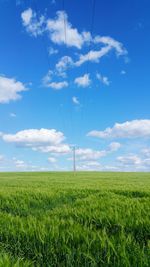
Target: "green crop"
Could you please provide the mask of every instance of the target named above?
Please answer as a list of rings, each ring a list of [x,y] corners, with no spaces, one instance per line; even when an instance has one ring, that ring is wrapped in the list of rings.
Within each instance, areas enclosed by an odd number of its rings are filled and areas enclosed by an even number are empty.
[[[74,174],[70,172],[66,173],[0,173],[0,267],[15,267],[30,266],[43,267],[47,266],[52,267],[123,267],[150,267],[150,173],[114,173],[78,172]]]

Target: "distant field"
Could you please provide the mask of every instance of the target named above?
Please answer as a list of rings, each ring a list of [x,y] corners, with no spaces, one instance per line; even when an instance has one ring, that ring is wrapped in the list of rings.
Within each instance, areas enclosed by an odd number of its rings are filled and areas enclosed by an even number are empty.
[[[0,173],[0,267],[19,266],[28,266],[83,267],[95,266],[100,267],[123,267],[127,266],[134,267],[150,267],[150,173],[104,173],[84,172],[75,174],[71,173]]]

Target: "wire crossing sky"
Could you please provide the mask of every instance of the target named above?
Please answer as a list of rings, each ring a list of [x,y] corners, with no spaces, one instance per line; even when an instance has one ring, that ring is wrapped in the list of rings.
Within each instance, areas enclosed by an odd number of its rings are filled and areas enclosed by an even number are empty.
[[[15,1],[5,0],[0,0],[0,171],[24,171],[73,170],[73,156],[72,147],[76,147],[76,170],[117,171],[150,171],[150,61],[149,49],[150,45],[150,2],[146,0],[121,1],[97,0],[78,1],[60,0],[19,0]]]

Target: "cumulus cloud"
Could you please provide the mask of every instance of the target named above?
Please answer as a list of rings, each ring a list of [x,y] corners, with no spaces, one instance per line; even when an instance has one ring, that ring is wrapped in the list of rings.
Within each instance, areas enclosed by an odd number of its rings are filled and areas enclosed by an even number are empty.
[[[23,21],[23,23],[25,26],[29,25],[33,16],[33,12],[31,8],[28,9],[23,12],[22,11],[21,17]]]
[[[66,143],[64,143],[65,139],[65,137],[63,133],[54,129],[29,129],[27,130],[19,131],[19,132],[12,134],[1,133],[1,136],[2,140],[8,143],[12,143],[19,147],[27,147],[33,150],[34,151],[36,151],[44,153],[48,153],[52,155],[50,158],[55,156],[64,155],[70,155],[72,150],[70,145]],[[78,161],[90,162],[90,161],[94,162],[103,157],[107,156],[107,155],[116,151],[121,147],[120,143],[116,142],[111,142],[106,149],[102,150],[97,150],[90,148],[80,148],[76,149],[76,156]],[[22,163],[18,163],[18,165],[21,164]]]
[[[117,157],[117,160],[119,164],[118,167],[121,169],[119,170],[128,171],[150,171],[150,157],[144,156],[140,154],[141,155],[132,154],[128,154],[130,155],[124,155]]]
[[[74,81],[74,83],[78,85],[80,87],[88,87],[91,83],[91,81],[89,77],[89,74],[84,74],[83,76],[79,77],[77,77]]]
[[[121,147],[121,144],[118,142],[112,142],[111,144],[110,142],[109,148],[111,152],[116,151]]]
[[[43,77],[42,82],[44,86],[48,87],[50,82],[51,82],[52,78],[53,78],[54,72],[52,70],[48,70],[47,74]]]
[[[103,151],[94,150],[90,148],[80,148],[76,150],[76,156],[79,157],[80,160],[95,160],[100,158],[106,156],[106,152],[105,150]]]
[[[72,100],[75,105],[79,105],[80,103],[77,97],[75,95],[74,97],[73,95]]]
[[[105,85],[109,86],[110,84],[110,82],[107,76],[103,76],[102,74],[98,73],[96,75],[97,79],[103,83]]]
[[[127,50],[126,50],[121,42],[119,42],[116,40],[108,36],[97,36],[94,38],[94,42],[97,43],[103,44],[107,46],[105,47],[111,47],[109,48],[114,49],[117,55],[118,56],[125,55],[127,54]]]
[[[65,73],[68,68],[69,67],[73,65],[73,61],[71,57],[69,56],[63,56],[56,65],[56,68],[57,74],[63,77],[67,76],[66,75],[66,73]]]
[[[36,12],[35,12],[30,8],[28,8],[28,9],[21,13],[22,22],[24,26],[26,29],[26,31],[35,37],[37,37],[39,35],[43,34],[44,30],[45,32],[46,27],[46,23],[45,18],[44,16],[40,16],[38,19],[37,16]]]
[[[111,49],[112,48],[108,46],[104,46],[106,47],[103,47],[99,50],[92,50],[85,54],[81,54],[79,58],[79,61],[78,59],[75,63],[74,62],[75,66],[80,66],[84,63],[88,61],[95,62],[95,63],[99,63],[100,58],[101,58],[108,53]]]
[[[92,41],[92,42],[100,44],[100,45],[104,45],[101,49],[97,50],[92,50],[90,51],[86,54],[81,54],[78,61],[75,62],[76,67],[77,66],[81,66],[84,63],[88,61],[95,62],[95,63],[99,63],[99,61],[102,57],[106,55],[112,50],[114,50],[115,51],[117,56],[123,56],[127,54],[127,50],[124,48],[123,44],[117,41],[110,37],[102,36],[104,37],[96,36]]]
[[[54,19],[48,19],[47,22],[47,31],[48,29],[50,39],[55,43],[60,44],[65,44],[68,46],[73,46],[79,49],[81,49],[82,46],[87,39],[90,39],[90,33],[84,32],[83,32],[80,34],[76,28],[74,28],[68,20],[68,17],[65,11],[58,11],[56,14],[56,18]]]
[[[43,32],[47,32],[50,39],[53,43],[60,45],[60,44],[64,44],[71,47],[72,46],[77,47],[75,48],[81,49],[81,48],[85,42],[89,42],[91,38],[91,36],[89,32],[84,31],[80,33],[79,32],[68,20],[68,16],[66,12],[64,11],[58,11],[56,12],[56,16],[53,20],[52,18],[48,19],[44,16],[37,17],[37,15],[35,11],[34,11],[30,8],[28,8],[28,9],[21,13],[22,22],[27,31],[28,32],[32,35],[36,37],[37,36],[43,34]]]
[[[117,142],[112,142],[108,147],[107,149],[103,150],[96,150],[89,148],[80,148],[76,150],[76,155],[79,159],[80,160],[87,161],[101,159],[99,158],[107,156],[110,153],[117,151],[121,146],[121,144]]]
[[[57,145],[52,145],[32,147],[33,150],[35,151],[39,151],[45,153],[60,154],[66,154],[70,153],[71,150],[69,145],[67,144],[59,144]]]
[[[71,23],[68,20],[68,14],[64,11],[56,11],[56,17],[47,19],[45,16],[41,16],[40,15],[38,19],[36,12],[29,8],[23,12],[22,12],[21,16],[23,24],[28,32],[35,36],[42,34],[45,30],[47,32],[49,37],[52,42],[59,45],[64,44],[71,47],[73,46],[78,49],[82,48],[84,44],[89,44],[91,43],[98,44],[103,47],[98,51],[92,50],[88,53],[84,55],[81,55],[79,61],[76,62],[76,65],[80,65],[87,61],[91,61],[98,62],[100,58],[106,54],[111,50],[115,49],[114,50],[118,56],[126,55],[127,51],[124,47],[122,43],[116,40],[109,36],[100,36],[92,37],[90,32],[86,31],[79,32],[77,28],[73,27]]]
[[[129,121],[122,123],[117,123],[111,128],[107,128],[103,131],[99,131],[95,130],[89,132],[87,135],[90,136],[101,138],[131,138],[150,137],[150,120],[146,120],[137,120]]]
[[[68,87],[68,85],[69,85],[67,81],[62,81],[58,82],[58,81],[56,82],[52,81],[54,76],[55,75],[56,75],[55,71],[49,70],[47,74],[43,77],[42,82],[43,86],[54,89],[55,90],[60,90],[64,88]]]
[[[28,165],[24,162],[26,161],[20,160],[14,160],[14,161],[16,168],[26,168],[27,166]]]
[[[49,144],[54,145],[60,144],[65,138],[64,134],[61,132],[57,131],[54,129],[47,129],[41,128],[43,129],[31,129],[20,131],[14,134],[4,134],[2,135],[2,139],[6,142],[10,143],[14,143],[18,145],[29,146],[40,146],[44,144],[48,145]]]
[[[137,165],[141,164],[142,161],[141,160],[137,155],[130,155],[126,156],[119,156],[117,159],[118,161],[126,165]]]
[[[52,82],[47,85],[47,87],[49,87],[55,90],[60,90],[64,88],[68,87],[68,82],[67,81],[63,81],[61,82]]]
[[[54,129],[47,129],[41,128],[43,129],[31,129],[20,131],[14,134],[8,134],[2,133],[1,136],[2,140],[8,143],[13,143],[18,146],[31,148],[33,151],[37,151],[45,153],[62,154],[66,154],[70,152],[71,150],[69,145],[64,143],[65,137],[63,133]]]
[[[90,62],[99,63],[100,59],[105,56],[112,51],[116,52],[117,57],[127,55],[127,51],[121,42],[118,41],[109,36],[91,36],[91,33],[88,31],[80,31],[69,22],[67,13],[64,11],[57,11],[55,18],[48,18],[44,15],[40,15],[38,14],[30,8],[21,13],[21,16],[23,25],[28,33],[35,37],[44,33],[48,35],[50,41],[56,45],[65,45],[68,47],[73,47],[80,50],[86,45],[90,47],[92,43],[97,49],[92,49],[85,54],[82,53],[78,54],[73,54],[77,56],[75,59],[69,56],[65,56],[60,59],[57,63],[54,70],[54,74],[58,76],[66,77],[66,72],[69,68],[78,67],[88,61]],[[57,84],[55,80],[49,85],[54,89],[58,90],[66,86],[66,82],[61,83]],[[105,76],[98,77],[104,85],[109,85],[109,79]],[[50,47],[48,52],[50,56],[58,53],[58,50]],[[84,87],[87,85],[83,85]]]
[[[20,93],[24,91],[28,90],[24,84],[22,82],[18,81],[17,82],[15,78],[9,78],[4,76],[0,76],[0,103],[9,103],[11,101],[15,101],[21,99],[21,97]]]

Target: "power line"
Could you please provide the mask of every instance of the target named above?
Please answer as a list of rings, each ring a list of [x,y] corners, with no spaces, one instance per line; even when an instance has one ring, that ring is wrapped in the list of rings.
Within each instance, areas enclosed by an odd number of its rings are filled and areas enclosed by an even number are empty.
[[[91,25],[90,30],[91,36],[92,38],[94,28],[95,14],[96,0],[92,0],[92,10]],[[87,68],[87,72],[88,74],[89,64],[90,56],[90,52],[92,47],[92,43],[90,39],[90,43],[88,53]]]
[[[91,38],[93,38],[92,34],[93,36],[94,27],[95,17],[96,1],[97,0],[91,0],[92,4],[92,9],[91,7],[92,13],[91,17],[90,30]],[[86,92],[82,95],[84,96],[83,99],[83,107],[82,114],[83,122],[86,118],[85,110],[86,106],[85,107],[87,100],[87,92],[85,91]],[[90,56],[90,52],[92,48],[92,40],[90,40],[89,48],[87,52],[88,54],[87,62],[86,67],[86,73],[88,76],[89,70],[89,66]]]
[[[66,71],[66,74],[70,67],[69,64],[69,59],[67,47],[67,22],[66,11],[66,7],[65,0],[62,0],[62,4],[63,16],[63,22],[64,26],[63,24],[64,30],[64,44],[65,48],[64,49],[66,58],[64,59],[66,60],[65,63],[66,64],[65,67],[65,73]],[[70,112],[67,112],[68,116],[68,120],[70,131],[72,132],[74,131],[74,127],[73,112],[72,106],[70,107],[69,102],[70,104],[70,95],[66,96],[66,101],[64,102],[68,103],[68,111]],[[70,108],[70,109],[69,111],[69,106]]]
[[[66,1],[62,0],[62,5],[63,13],[64,27],[64,42],[66,46],[67,44],[67,37],[66,26],[66,22],[65,9],[65,2]]]
[[[66,20],[65,5],[65,0],[62,0],[62,7],[63,13],[64,29],[64,45],[68,46],[67,45],[67,24]],[[73,171],[75,174],[76,170],[76,147],[74,146],[72,147],[73,155]],[[69,121],[71,128],[72,130],[73,128],[72,112],[72,108],[69,113],[70,114],[70,118],[71,118]],[[66,67],[65,71],[67,71],[68,67],[68,62],[69,64],[68,57],[67,55],[66,60]]]

